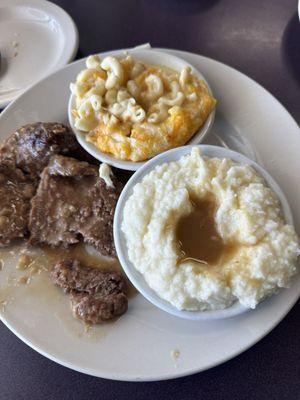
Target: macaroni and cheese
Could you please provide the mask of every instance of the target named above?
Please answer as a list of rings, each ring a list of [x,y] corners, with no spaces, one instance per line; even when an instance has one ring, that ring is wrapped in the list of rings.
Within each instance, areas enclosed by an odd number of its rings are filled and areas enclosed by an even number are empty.
[[[194,75],[189,67],[185,67],[180,73],[163,66],[146,64],[133,59],[129,54],[121,59],[110,56],[106,57],[102,60],[96,55],[87,57],[86,64],[87,68],[79,73],[75,83],[71,83],[70,88],[76,99],[76,104],[73,113],[76,128],[86,133],[86,140],[93,143],[100,150],[123,160],[142,161],[171,148],[185,144],[204,123],[215,106],[215,101],[205,83]]]

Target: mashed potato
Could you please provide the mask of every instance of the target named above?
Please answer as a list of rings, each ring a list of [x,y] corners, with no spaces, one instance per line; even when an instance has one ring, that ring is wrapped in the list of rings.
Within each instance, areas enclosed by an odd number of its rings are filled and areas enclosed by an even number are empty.
[[[133,193],[126,203],[124,210],[122,229],[126,239],[129,258],[137,270],[141,272],[149,285],[160,297],[168,301],[178,309],[195,310],[212,310],[226,308],[238,299],[242,305],[253,308],[266,297],[277,291],[281,287],[287,287],[291,278],[297,271],[296,263],[299,252],[299,241],[293,227],[285,224],[279,203],[275,195],[265,184],[264,180],[249,166],[235,163],[228,159],[208,158],[202,157],[198,148],[193,148],[190,154],[184,156],[177,161],[158,166],[147,175],[134,188]],[[193,211],[191,197],[204,198],[209,194],[215,197],[217,205],[214,217],[216,229],[223,242],[236,244],[236,250],[228,257],[210,265],[182,259],[176,236],[176,229],[179,219]]]

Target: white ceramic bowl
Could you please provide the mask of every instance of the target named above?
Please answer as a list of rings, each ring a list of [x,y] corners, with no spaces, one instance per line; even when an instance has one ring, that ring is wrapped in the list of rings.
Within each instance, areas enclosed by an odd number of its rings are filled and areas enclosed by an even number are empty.
[[[94,157],[100,161],[107,163],[115,167],[122,169],[135,171],[143,165],[144,165],[146,161],[140,162],[136,162],[120,160],[108,154],[102,152],[95,146],[91,143],[87,142],[85,138],[85,133],[75,128],[74,123],[74,118],[71,111],[75,108],[76,97],[71,93],[69,100],[68,109],[68,116],[70,125],[76,136],[78,141],[83,148]],[[190,66],[193,73],[205,82],[211,94],[212,93],[208,83],[201,73],[190,64],[184,60],[180,58],[167,53],[150,49],[148,50],[139,50],[133,49],[128,52],[133,55],[136,59],[149,64],[153,64],[164,65],[173,69],[179,72],[186,66]],[[213,110],[208,117],[201,129],[195,133],[188,143],[189,144],[199,144],[205,137],[207,135],[213,124],[215,116],[215,110]],[[115,51],[110,54],[117,56],[124,57],[124,51]]]
[[[179,310],[168,302],[162,299],[149,287],[141,273],[135,269],[128,257],[126,242],[124,235],[121,229],[124,205],[133,192],[133,187],[147,174],[156,166],[163,163],[177,160],[182,156],[188,154],[194,146],[184,146],[178,148],[172,149],[153,158],[143,165],[129,180],[123,190],[118,201],[115,213],[114,222],[114,240],[118,257],[123,268],[126,274],[132,283],[146,299],[161,309],[173,315],[183,318],[193,320],[208,320],[226,318],[235,316],[249,310],[243,306],[237,301],[231,306],[223,310],[209,311],[191,311]],[[203,155],[210,157],[229,158],[236,162],[246,164],[252,166],[265,180],[267,184],[277,195],[281,203],[284,216],[287,223],[293,225],[293,220],[291,211],[285,195],[269,173],[256,163],[243,155],[234,151],[222,147],[207,145],[197,145],[201,150]]]

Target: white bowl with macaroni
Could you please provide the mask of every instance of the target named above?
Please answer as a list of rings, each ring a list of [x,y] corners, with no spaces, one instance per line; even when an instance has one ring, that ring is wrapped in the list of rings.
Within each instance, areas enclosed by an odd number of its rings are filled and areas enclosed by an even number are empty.
[[[115,167],[127,170],[136,170],[152,157],[166,150],[186,144],[198,144],[204,139],[213,125],[215,114],[215,101],[208,83],[199,71],[184,60],[164,52],[152,50],[133,50],[126,53],[122,51],[113,52],[102,60],[97,55],[86,58],[87,68],[79,73],[75,83],[70,84],[71,93],[68,106],[69,122],[81,146],[94,157]]]
[[[170,236],[165,239],[161,236],[165,229],[160,227],[168,226],[170,230],[173,221],[165,219],[160,225],[159,218],[166,218],[168,207],[183,211],[186,203],[179,205],[179,200],[172,191],[175,183],[179,180],[184,168],[188,165],[186,157],[196,148],[200,148],[202,155],[210,159],[215,157],[223,160],[222,175],[227,170],[223,159],[228,159],[227,165],[236,165],[236,178],[240,179],[241,168],[245,167],[246,175],[255,177],[256,182],[254,186],[265,183],[267,192],[270,189],[276,195],[278,204],[282,211],[283,221],[289,228],[283,228],[281,233],[275,234],[275,241],[281,236],[284,231],[290,229],[291,237],[287,235],[278,254],[287,254],[299,252],[299,248],[295,250],[296,244],[290,249],[288,244],[294,240],[293,221],[291,211],[285,196],[273,178],[259,165],[241,154],[221,147],[206,145],[197,146],[185,146],[170,150],[151,159],[132,176],[123,190],[117,204],[114,220],[114,240],[118,257],[123,268],[129,279],[142,295],[159,308],[175,316],[192,320],[208,320],[232,317],[245,312],[256,306],[265,297],[257,298],[248,296],[249,282],[251,288],[251,279],[247,282],[242,279],[234,289],[234,297],[230,292],[227,300],[228,288],[212,281],[206,284],[207,271],[199,283],[203,291],[203,284],[207,285],[204,289],[204,299],[210,299],[210,309],[185,308],[184,304],[195,305],[193,298],[198,283],[197,276],[186,276],[188,265],[176,264],[175,270],[178,276],[169,282],[167,278],[169,274],[168,265],[164,262],[160,268],[159,264],[166,257],[167,263],[172,262],[174,256],[169,252]],[[285,284],[295,274],[295,268],[291,265],[284,270],[285,261],[279,260],[280,268],[276,264],[270,274],[271,282],[279,274],[278,281],[284,282],[282,276],[286,276]],[[172,179],[167,173],[167,165],[171,165],[173,161],[178,162],[183,160],[179,166],[178,172],[171,171]],[[191,186],[194,178],[199,183],[206,172],[188,174],[188,181]],[[170,199],[165,202],[165,197],[158,200],[159,204],[151,199],[157,198],[160,192],[165,196],[171,191]],[[266,297],[277,291],[278,287],[274,286],[274,290],[268,292],[266,288],[269,284],[267,275],[264,290],[266,290]],[[157,177],[167,179],[167,183],[152,184]],[[174,296],[180,299],[182,307],[175,307]],[[179,267],[184,273],[184,281],[179,280]],[[197,153],[191,164],[195,169],[197,164]],[[237,298],[245,302],[249,297],[248,306],[240,304]],[[241,216],[237,221],[237,225],[243,225],[243,220]],[[180,282],[185,282],[193,285],[189,289]],[[149,205],[149,213],[146,206],[149,199],[154,203]],[[246,232],[245,241],[250,240],[250,235]],[[182,197],[184,193],[181,188],[177,193]],[[171,214],[171,220],[176,221],[176,216]],[[286,287],[284,283],[279,283],[279,287]],[[152,257],[155,265],[149,264]],[[272,231],[276,226],[276,220],[272,226]],[[153,253],[149,254],[149,248],[153,248]],[[140,231],[145,237],[138,237]],[[142,225],[147,226],[146,234]],[[256,201],[251,200],[251,208]],[[213,295],[208,294],[213,287]],[[265,264],[262,270],[268,270]],[[134,260],[139,258],[138,265]],[[225,210],[225,218],[229,212]],[[224,268],[222,264],[216,268]],[[190,297],[184,298],[188,292]],[[182,287],[186,288],[181,294]],[[146,220],[150,214],[150,221]],[[168,181],[171,185],[168,190]],[[282,268],[281,273],[276,272]],[[162,249],[158,249],[161,243]],[[256,262],[256,256],[252,259]],[[217,304],[218,309],[213,307]],[[163,204],[167,205],[165,210]],[[218,304],[219,299],[222,303]]]

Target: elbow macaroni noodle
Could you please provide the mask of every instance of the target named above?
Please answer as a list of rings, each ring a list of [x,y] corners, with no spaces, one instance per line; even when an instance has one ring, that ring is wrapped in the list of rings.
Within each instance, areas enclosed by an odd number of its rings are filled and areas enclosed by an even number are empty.
[[[106,57],[102,60],[96,55],[90,55],[86,61],[86,68],[78,74],[76,82],[70,84],[70,90],[76,98],[76,107],[72,110],[76,128],[86,133],[86,140],[91,142],[103,152],[111,154],[119,159],[138,161],[145,160],[163,151],[186,143],[191,137],[203,124],[214,107],[216,102],[210,93],[204,82],[193,75],[190,67],[186,67],[179,73],[163,66],[149,65],[133,59],[130,55],[121,59],[110,56]]]
[[[164,89],[162,81],[160,77],[154,74],[150,74],[145,80],[145,82],[147,86],[147,90],[145,94],[148,98],[149,99],[153,101],[158,99],[159,98],[163,95]]]

